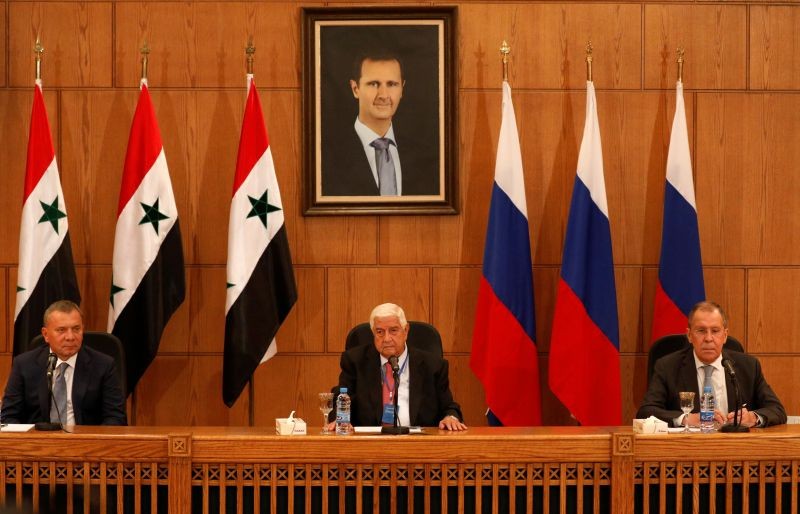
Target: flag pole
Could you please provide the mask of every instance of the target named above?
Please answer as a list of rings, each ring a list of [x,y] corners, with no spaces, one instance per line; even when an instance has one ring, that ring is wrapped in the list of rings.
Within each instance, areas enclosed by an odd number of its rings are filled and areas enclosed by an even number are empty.
[[[150,52],[150,49],[147,43],[146,38],[141,49],[140,48],[141,58],[141,79],[146,81],[148,73],[148,56]]]
[[[41,81],[41,68],[42,56],[44,49],[41,44],[39,37],[37,37],[34,48],[35,58],[35,81]]]
[[[676,61],[678,65],[678,76],[677,78],[678,82],[682,83],[683,68],[684,62],[684,47],[678,47],[676,51],[677,55]]]
[[[255,47],[251,36],[245,49],[246,57],[246,71],[248,76],[247,85],[249,90],[251,82],[251,77],[253,76]],[[249,426],[255,426],[254,406],[255,398],[253,379],[253,375],[251,374],[248,380],[248,416]],[[249,95],[249,91],[245,93]]]
[[[508,82],[508,65],[509,61],[508,56],[510,53],[511,49],[506,40],[503,41],[500,48],[500,52],[502,55],[503,77],[503,82]]]
[[[592,69],[593,55],[592,57],[593,48],[591,40],[588,40],[586,47],[586,63],[587,81],[592,83],[593,79]]]

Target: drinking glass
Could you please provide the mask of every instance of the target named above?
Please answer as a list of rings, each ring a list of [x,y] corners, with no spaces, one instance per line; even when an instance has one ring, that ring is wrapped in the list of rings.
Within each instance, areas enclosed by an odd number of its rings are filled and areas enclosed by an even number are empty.
[[[333,405],[333,392],[323,392],[318,394],[319,400],[319,408],[322,413],[324,417],[321,434],[324,435],[328,435],[332,433],[327,429],[328,421],[328,414],[332,411]]]
[[[679,392],[680,407],[684,414],[688,416],[690,414],[694,407],[695,392]],[[690,432],[689,428],[688,419],[683,432]]]

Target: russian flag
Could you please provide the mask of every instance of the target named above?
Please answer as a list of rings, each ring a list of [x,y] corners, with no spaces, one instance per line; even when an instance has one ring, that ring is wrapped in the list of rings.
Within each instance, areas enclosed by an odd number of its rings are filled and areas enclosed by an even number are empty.
[[[655,297],[651,341],[666,335],[685,332],[688,321],[687,316],[693,305],[705,299],[705,294],[695,197],[682,82],[678,80],[676,88],[676,105],[667,160],[662,236],[658,281]]]
[[[568,221],[550,345],[549,382],[552,391],[582,425],[619,425],[621,421],[621,399],[618,322],[610,227],[604,179],[601,141],[593,82],[589,81],[587,85],[586,119]]]
[[[510,86],[504,81],[503,92],[502,118],[484,254],[483,273],[480,283],[470,362],[472,370],[483,384],[489,409],[496,419],[504,425],[528,426],[541,424],[540,392],[537,348],[535,342],[535,319],[531,252],[522,161]]]

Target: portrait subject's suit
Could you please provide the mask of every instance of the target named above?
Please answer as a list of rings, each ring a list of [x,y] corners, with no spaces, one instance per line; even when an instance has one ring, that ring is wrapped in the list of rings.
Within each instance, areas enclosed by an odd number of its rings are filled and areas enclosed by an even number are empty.
[[[693,355],[694,347],[688,347],[663,357],[656,362],[653,375],[646,394],[637,413],[636,418],[646,418],[652,415],[671,424],[673,420],[682,414],[679,403],[679,391],[695,391],[695,406],[693,412],[699,412],[700,392],[698,386],[697,369]],[[763,419],[763,426],[767,426],[785,423],[787,418],[784,408],[780,401],[764,378],[760,363],[757,359],[744,353],[722,349],[722,359],[730,359],[734,364],[742,402],[747,404],[747,409],[758,413]],[[728,401],[727,412],[733,412],[735,408],[736,394],[730,377],[726,372],[726,388]]]
[[[78,353],[73,372],[72,399],[75,423],[79,425],[127,425],[125,402],[115,368],[114,360],[109,356],[83,345]],[[31,423],[49,421],[50,407],[46,373],[50,348],[45,344],[34,349],[16,356],[13,360],[11,373],[6,386],[2,407],[2,422],[7,423]]]
[[[379,191],[362,144],[351,122],[347,124],[337,124],[335,129],[324,131],[321,146],[322,158],[321,162],[322,196],[379,196]],[[411,127],[395,126],[394,130],[402,173],[402,196],[415,195],[436,195],[440,194],[439,173],[439,152],[438,141],[421,138],[414,134]]]
[[[449,386],[448,363],[445,359],[428,352],[408,346],[409,392],[409,416],[411,426],[436,426],[445,416],[450,415],[463,419],[460,407],[454,400]],[[351,400],[351,423],[355,426],[380,426],[383,409],[381,365],[380,355],[373,344],[364,344],[343,352],[341,359],[341,373],[339,379],[339,387],[347,387]]]

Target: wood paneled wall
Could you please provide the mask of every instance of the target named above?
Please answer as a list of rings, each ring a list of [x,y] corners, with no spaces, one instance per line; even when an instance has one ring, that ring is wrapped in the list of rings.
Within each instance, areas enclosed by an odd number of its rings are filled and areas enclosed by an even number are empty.
[[[440,328],[451,367],[452,386],[470,424],[483,424],[484,392],[467,365],[501,110],[499,43],[506,38],[512,46],[511,76],[523,154],[533,250],[537,322],[545,423],[570,423],[569,415],[546,387],[550,329],[567,213],[584,119],[585,97],[584,45],[592,38],[618,294],[625,420],[630,418],[644,392],[646,351],[657,272],[666,153],[674,105],[675,47],[686,47],[685,87],[707,294],[729,308],[732,332],[763,362],[768,378],[791,414],[800,413],[800,315],[800,177],[800,4],[758,2],[456,2],[459,6],[458,81],[460,216],[302,217],[300,11],[305,2],[70,2],[0,2],[0,213],[0,383],[10,370],[20,208],[33,78],[33,43],[38,34],[46,48],[43,72],[45,94],[63,182],[88,329],[105,328],[116,203],[128,132],[137,97],[140,45],[145,38],[151,48],[149,78],[180,213],[187,268],[187,299],[168,326],[158,356],[136,391],[135,418],[138,424],[242,425],[254,411],[256,424],[265,425],[294,409],[315,426],[320,423],[314,395],[335,383],[343,340],[349,327],[365,319],[374,304],[391,300],[403,305],[411,319],[427,320]],[[283,196],[300,300],[279,335],[279,355],[254,374],[254,406],[245,393],[231,410],[221,401],[227,215],[244,99],[244,45],[251,34],[257,47],[255,70]]]

